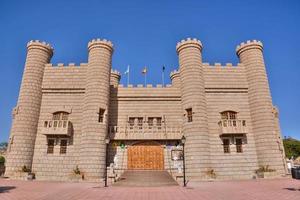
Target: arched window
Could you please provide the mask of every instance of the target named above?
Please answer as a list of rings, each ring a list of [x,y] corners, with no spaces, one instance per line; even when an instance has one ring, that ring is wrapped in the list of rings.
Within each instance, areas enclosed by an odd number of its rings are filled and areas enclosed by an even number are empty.
[[[237,112],[233,111],[225,111],[221,112],[221,119],[224,120],[236,120],[237,118]]]

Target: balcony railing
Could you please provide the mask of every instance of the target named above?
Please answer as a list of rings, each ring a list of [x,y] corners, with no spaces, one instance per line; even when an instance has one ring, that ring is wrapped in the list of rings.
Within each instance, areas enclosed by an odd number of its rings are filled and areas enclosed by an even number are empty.
[[[146,124],[142,124],[144,125],[136,125],[132,126],[128,125],[113,126],[109,126],[109,133],[110,139],[119,140],[129,140],[127,139],[136,140],[167,140],[165,139],[176,140],[181,139],[182,135],[182,128],[179,126],[166,126],[162,124],[162,126],[150,126]]]
[[[72,124],[70,121],[66,120],[48,120],[50,121],[45,121],[42,130],[42,134],[47,135],[58,135],[67,136],[71,136],[73,129]]]
[[[248,133],[248,128],[246,122],[246,120],[222,120],[218,123],[220,128],[221,134],[244,134]]]

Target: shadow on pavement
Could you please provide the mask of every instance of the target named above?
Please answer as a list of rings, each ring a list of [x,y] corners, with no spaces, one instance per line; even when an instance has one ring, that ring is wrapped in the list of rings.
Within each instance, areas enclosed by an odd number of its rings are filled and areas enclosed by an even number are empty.
[[[285,190],[294,191],[300,191],[300,189],[294,188],[284,188]]]
[[[17,187],[13,186],[0,186],[0,193],[10,192],[8,191],[14,189]]]

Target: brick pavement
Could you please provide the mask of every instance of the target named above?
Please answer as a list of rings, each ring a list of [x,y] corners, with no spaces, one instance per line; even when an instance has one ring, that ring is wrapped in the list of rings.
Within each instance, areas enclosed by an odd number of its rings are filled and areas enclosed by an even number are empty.
[[[205,200],[237,200],[241,199],[246,200],[286,200],[300,200],[300,181],[289,179],[257,180],[235,181],[203,182],[191,185],[186,188],[180,186],[158,187],[111,187],[105,188],[95,183],[81,183],[34,181],[21,181],[0,179],[0,200],[35,200],[39,199],[44,200],[78,200],[82,199],[87,200],[92,200],[96,199],[103,200],[112,200],[116,199],[121,200],[153,200],[158,200],[162,199],[169,200],[186,200],[190,199]]]

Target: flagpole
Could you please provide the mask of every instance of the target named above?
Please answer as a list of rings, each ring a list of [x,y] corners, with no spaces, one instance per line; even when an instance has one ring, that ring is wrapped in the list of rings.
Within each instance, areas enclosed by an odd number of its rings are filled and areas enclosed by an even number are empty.
[[[164,88],[164,71],[163,69],[162,76],[162,85]]]
[[[130,65],[128,65],[128,73],[127,77],[128,75],[127,80],[127,88],[129,84],[129,82],[130,74],[129,76],[130,72]]]
[[[146,76],[147,73],[143,74],[145,75],[144,80],[145,88],[146,86],[146,78],[147,74]]]

